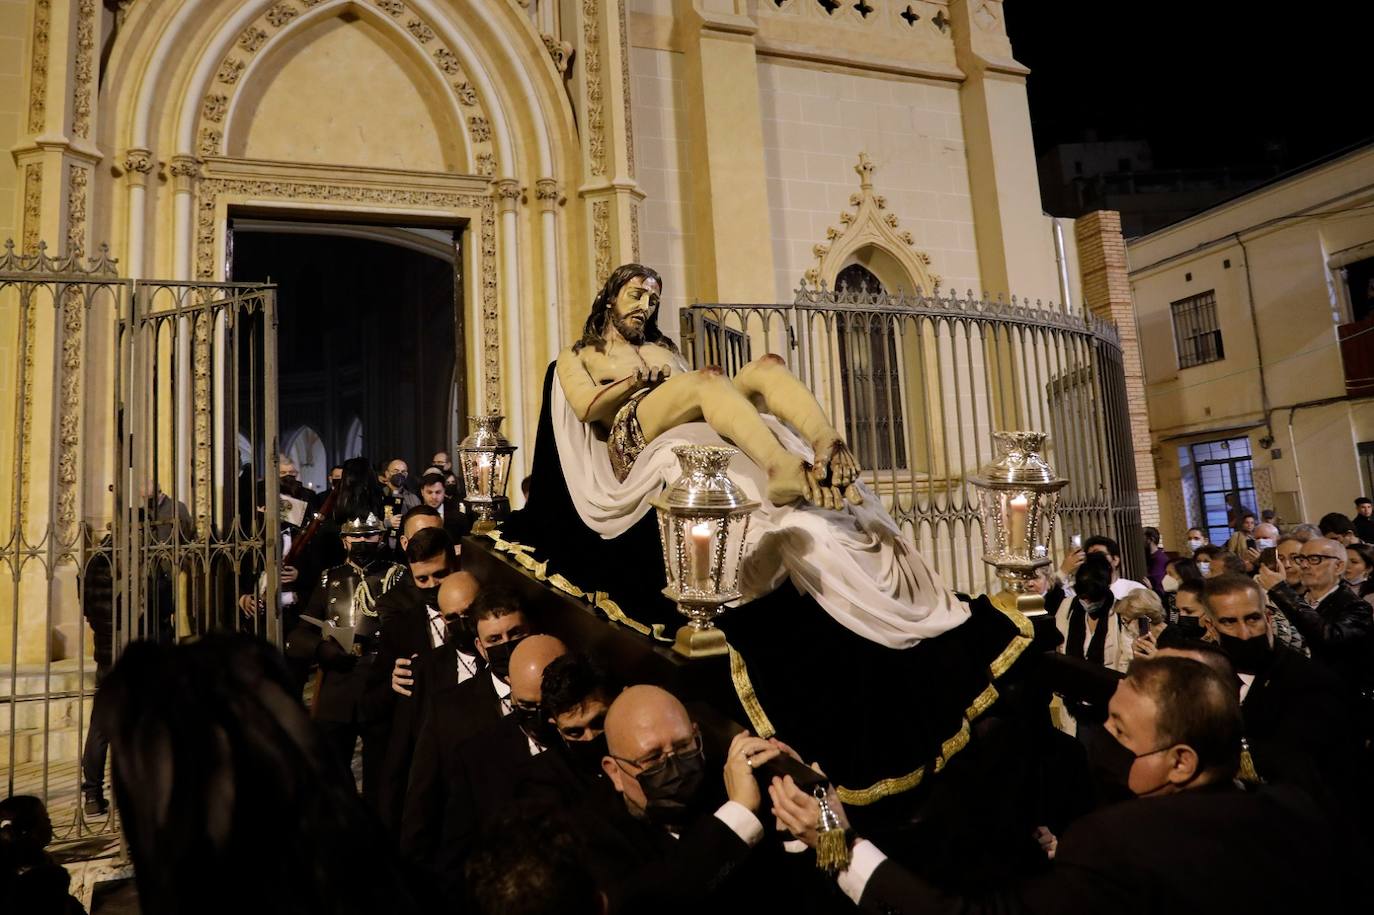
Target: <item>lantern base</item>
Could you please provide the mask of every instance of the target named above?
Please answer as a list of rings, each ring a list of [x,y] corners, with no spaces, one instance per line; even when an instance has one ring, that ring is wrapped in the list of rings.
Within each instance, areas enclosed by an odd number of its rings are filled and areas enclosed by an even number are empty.
[[[725,635],[720,629],[713,627],[701,628],[688,624],[683,626],[677,631],[673,649],[676,653],[689,658],[700,658],[724,655],[728,653],[728,647]]]
[[[998,607],[1004,609],[1014,609],[1022,615],[1031,619],[1042,616],[1046,616],[1048,612],[1045,607],[1043,595],[1031,592],[1016,592],[1009,590],[1004,590],[992,596],[991,600]]]

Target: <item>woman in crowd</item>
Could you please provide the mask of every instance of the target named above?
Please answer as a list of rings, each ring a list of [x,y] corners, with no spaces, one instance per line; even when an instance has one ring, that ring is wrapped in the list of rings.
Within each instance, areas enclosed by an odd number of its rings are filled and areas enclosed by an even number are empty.
[[[1344,577],[1347,583],[1364,599],[1374,604],[1374,546],[1362,543],[1346,545],[1347,562]]]

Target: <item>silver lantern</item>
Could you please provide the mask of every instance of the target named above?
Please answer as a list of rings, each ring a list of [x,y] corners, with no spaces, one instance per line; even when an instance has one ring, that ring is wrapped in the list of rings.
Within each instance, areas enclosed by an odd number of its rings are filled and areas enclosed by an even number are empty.
[[[464,500],[477,519],[473,529],[478,531],[491,529],[509,504],[505,495],[512,455],[516,448],[501,434],[500,426],[504,416],[494,413],[486,416],[473,418],[474,430],[459,444],[458,451],[465,490]]]
[[[1042,596],[1034,592],[1032,584],[1041,568],[1050,565],[1048,545],[1052,537],[1059,492],[1069,482],[1054,473],[1042,453],[1047,435],[1036,431],[1001,431],[993,433],[994,459],[967,480],[977,491],[983,538],[983,561],[994,566],[1005,589],[998,598],[1014,605],[1028,616],[1045,613]]]
[[[737,449],[729,447],[682,445],[673,448],[683,474],[653,504],[657,511],[667,582],[663,592],[689,620],[677,633],[674,650],[688,657],[719,655],[728,652],[724,635],[712,621],[723,612],[723,605],[739,598],[738,580],[750,514],[758,507],[725,472]]]

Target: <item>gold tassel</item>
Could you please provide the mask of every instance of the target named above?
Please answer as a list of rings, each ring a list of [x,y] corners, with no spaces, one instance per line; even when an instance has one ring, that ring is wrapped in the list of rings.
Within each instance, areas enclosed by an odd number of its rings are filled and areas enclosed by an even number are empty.
[[[1247,740],[1242,737],[1242,744],[1238,775],[1239,780],[1251,784],[1262,784],[1263,780],[1259,775],[1255,767],[1252,755]]]
[[[820,808],[817,839],[815,848],[817,867],[829,874],[834,875],[847,869],[851,860],[849,844],[842,824],[828,802],[825,785],[819,785],[813,791]]]

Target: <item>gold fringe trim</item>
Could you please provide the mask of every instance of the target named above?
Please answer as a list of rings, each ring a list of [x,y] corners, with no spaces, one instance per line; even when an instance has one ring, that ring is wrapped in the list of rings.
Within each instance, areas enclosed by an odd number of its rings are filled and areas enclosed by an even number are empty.
[[[927,767],[923,765],[904,775],[881,780],[865,788],[855,789],[836,786],[837,795],[843,803],[856,806],[865,806],[917,787],[923,780]],[[991,680],[999,680],[1033,642],[1034,630],[1030,621],[1013,606],[1006,606],[993,597],[991,603],[1016,626],[1018,633],[987,667]],[[999,695],[994,683],[990,684],[974,699],[965,712],[958,731],[942,743],[940,753],[932,764],[934,773],[942,771],[952,757],[966,747],[970,739],[970,723],[982,715],[995,703]],[[750,698],[758,705],[750,686]]]
[[[590,605],[604,613],[610,620],[660,642],[673,642],[672,638],[666,636],[664,624],[645,625],[631,618],[604,592],[588,592],[578,587],[561,574],[548,574],[548,561],[536,561],[533,556],[534,547],[505,539],[497,527],[481,533],[493,541],[493,550],[507,554],[512,561],[529,571],[536,580],[543,582],[575,598],[585,599]]]
[[[733,647],[727,644],[732,680],[738,697],[753,727],[754,732],[758,737],[766,739],[775,735],[776,731],[761,705],[758,699],[748,673],[744,659]]]

